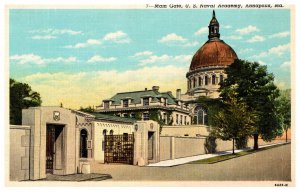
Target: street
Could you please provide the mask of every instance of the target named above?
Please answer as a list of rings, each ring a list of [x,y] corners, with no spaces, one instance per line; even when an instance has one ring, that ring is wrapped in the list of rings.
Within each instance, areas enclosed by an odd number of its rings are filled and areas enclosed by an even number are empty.
[[[176,180],[187,181],[291,181],[291,143],[248,155],[213,164],[187,164],[170,167],[142,167],[129,165],[113,164],[101,164],[97,163],[93,164],[91,170],[94,173],[109,174],[113,177],[109,181],[113,180],[116,181],[159,181],[172,181]]]

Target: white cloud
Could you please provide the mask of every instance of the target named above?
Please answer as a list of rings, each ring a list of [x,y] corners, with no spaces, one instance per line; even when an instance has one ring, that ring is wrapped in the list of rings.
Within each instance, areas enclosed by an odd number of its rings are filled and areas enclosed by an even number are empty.
[[[55,39],[58,37],[51,35],[34,35],[36,36],[32,36],[31,38],[37,40],[44,40]]]
[[[41,57],[37,55],[33,54],[25,54],[23,55],[16,55],[10,56],[10,60],[13,61],[14,61],[19,64],[28,64],[28,63],[41,65],[45,64],[45,60]]]
[[[160,39],[159,42],[163,43],[176,42],[184,42],[188,39],[186,39],[181,36],[174,33],[170,33],[172,34],[168,34]]]
[[[193,41],[195,42],[188,42],[182,45],[184,47],[193,47],[198,46],[201,44],[197,41]]]
[[[238,29],[235,31],[243,35],[246,34],[253,33],[251,32],[256,32],[260,31],[256,26],[250,25],[244,28]]]
[[[245,42],[253,43],[257,42],[261,42],[265,41],[265,38],[262,36],[256,35],[254,36]]]
[[[93,56],[86,62],[91,63],[106,62],[111,62],[116,60],[116,58],[114,57],[110,57],[106,58],[99,55],[94,55],[96,56]]]
[[[119,44],[130,43],[130,40],[127,34],[122,31],[119,31],[115,32],[108,33],[104,36],[103,40],[105,41],[109,41]]]
[[[258,63],[262,65],[266,65],[267,64],[263,61],[259,60]]]
[[[161,66],[143,67],[139,69],[126,71],[122,72],[114,70],[91,72],[67,73],[62,72],[56,73],[39,73],[20,78],[20,81],[26,82],[31,85],[32,89],[40,93],[43,100],[43,106],[58,106],[62,102],[65,108],[79,108],[80,106],[99,105],[103,99],[109,98],[118,92],[142,90],[146,87],[150,88],[154,85],[159,85],[161,91],[171,91],[175,93],[176,89],[180,88],[184,89],[186,86],[185,74],[188,68],[181,66],[167,65],[169,66]],[[52,94],[55,90],[55,95]]]
[[[236,40],[240,40],[244,38],[241,36],[235,35],[231,35],[230,36],[226,36],[222,37],[225,39]]]
[[[269,38],[280,38],[287,37],[291,34],[290,33],[289,31],[286,31],[277,33],[274,34],[269,36]]]
[[[280,65],[280,69],[281,68],[285,70],[290,70],[291,64],[291,62],[290,61],[286,61],[284,62]]]
[[[229,29],[233,27],[230,25],[223,25],[219,27],[222,27],[220,28]]]
[[[203,27],[201,28],[194,33],[194,35],[200,36],[200,35],[204,34],[208,34],[208,27]]]
[[[66,48],[75,48],[75,49],[79,48],[83,48],[96,45],[100,45],[103,43],[99,40],[95,39],[88,39],[86,42],[82,43],[78,43],[74,45],[67,45],[63,47]]]
[[[251,48],[243,48],[245,49],[241,49],[238,51],[240,54],[252,52],[254,50]]]
[[[138,58],[136,57],[148,56],[153,54],[153,52],[149,51],[142,51],[144,52],[140,52],[136,53],[132,56],[130,57]]]
[[[252,56],[252,57],[257,58],[261,58],[266,57],[271,55],[282,56],[284,53],[289,51],[290,49],[290,44],[288,43],[289,44],[279,45],[275,47],[270,48],[268,51],[261,52],[260,54]]]
[[[49,28],[47,29],[41,29],[28,31],[31,33],[40,34],[46,34],[59,35],[63,34],[74,35],[78,35],[83,33],[81,31],[77,31],[69,29],[55,29]]]
[[[70,57],[66,58],[62,57],[52,58],[42,58],[41,56],[33,54],[24,54],[22,55],[14,55],[10,57],[10,61],[16,62],[16,64],[24,65],[29,64],[37,64],[35,65],[43,66],[50,63],[68,63],[77,62],[77,58],[75,57]]]
[[[143,66],[151,64],[155,64],[162,65],[162,64],[166,65],[183,64],[187,65],[190,61],[192,57],[192,55],[184,55],[172,56],[165,54],[160,56],[154,55],[152,55],[145,59],[140,60],[139,63],[140,66]]]

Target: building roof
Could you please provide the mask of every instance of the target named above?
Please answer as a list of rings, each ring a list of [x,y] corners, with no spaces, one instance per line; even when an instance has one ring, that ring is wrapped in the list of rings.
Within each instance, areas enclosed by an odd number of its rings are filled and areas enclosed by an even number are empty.
[[[209,67],[213,67],[217,66],[220,67],[225,67],[232,64],[237,57],[238,59],[237,55],[233,49],[222,40],[219,39],[220,36],[219,31],[219,24],[216,18],[215,13],[213,10],[213,15],[209,25],[209,37],[208,35],[209,40],[201,47],[198,50],[193,57],[191,63],[190,68],[190,72],[199,69]]]
[[[96,120],[100,120],[109,121],[118,122],[129,123],[131,124],[136,122],[137,120],[132,118],[128,118],[115,116],[109,115],[98,113],[93,113],[93,116],[94,114]]]
[[[237,55],[233,49],[223,41],[221,40],[216,40],[214,41],[207,41],[195,54],[192,59],[190,67],[190,71],[192,71],[201,68],[215,66],[227,66],[233,63],[235,59],[238,59]]]
[[[159,92],[159,91],[155,89],[156,90],[146,90],[140,91],[126,92],[118,93],[111,98],[110,100],[112,101],[112,105],[119,105],[121,104],[121,100],[129,98],[131,98],[131,103],[134,104],[140,104],[141,102],[141,98],[147,97],[151,97],[152,98],[152,102],[159,102],[160,100],[160,98],[167,98],[167,103],[170,105],[176,104],[176,99],[172,94],[171,92]]]

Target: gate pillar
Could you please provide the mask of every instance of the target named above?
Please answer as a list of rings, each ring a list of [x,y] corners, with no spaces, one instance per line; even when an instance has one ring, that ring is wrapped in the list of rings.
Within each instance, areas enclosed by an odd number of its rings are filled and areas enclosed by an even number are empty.
[[[147,121],[138,121],[135,123],[134,130],[135,128],[134,137],[135,140],[134,145],[134,165],[144,166],[149,164],[150,163],[154,163],[159,162],[159,124],[154,121],[151,120]]]

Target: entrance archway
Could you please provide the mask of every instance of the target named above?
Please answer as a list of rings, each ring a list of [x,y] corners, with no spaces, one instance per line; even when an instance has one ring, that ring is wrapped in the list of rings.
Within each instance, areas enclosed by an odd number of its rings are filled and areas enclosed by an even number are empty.
[[[80,132],[80,157],[83,158],[87,158],[88,156],[87,143],[88,137],[88,133],[86,129],[82,129]]]

